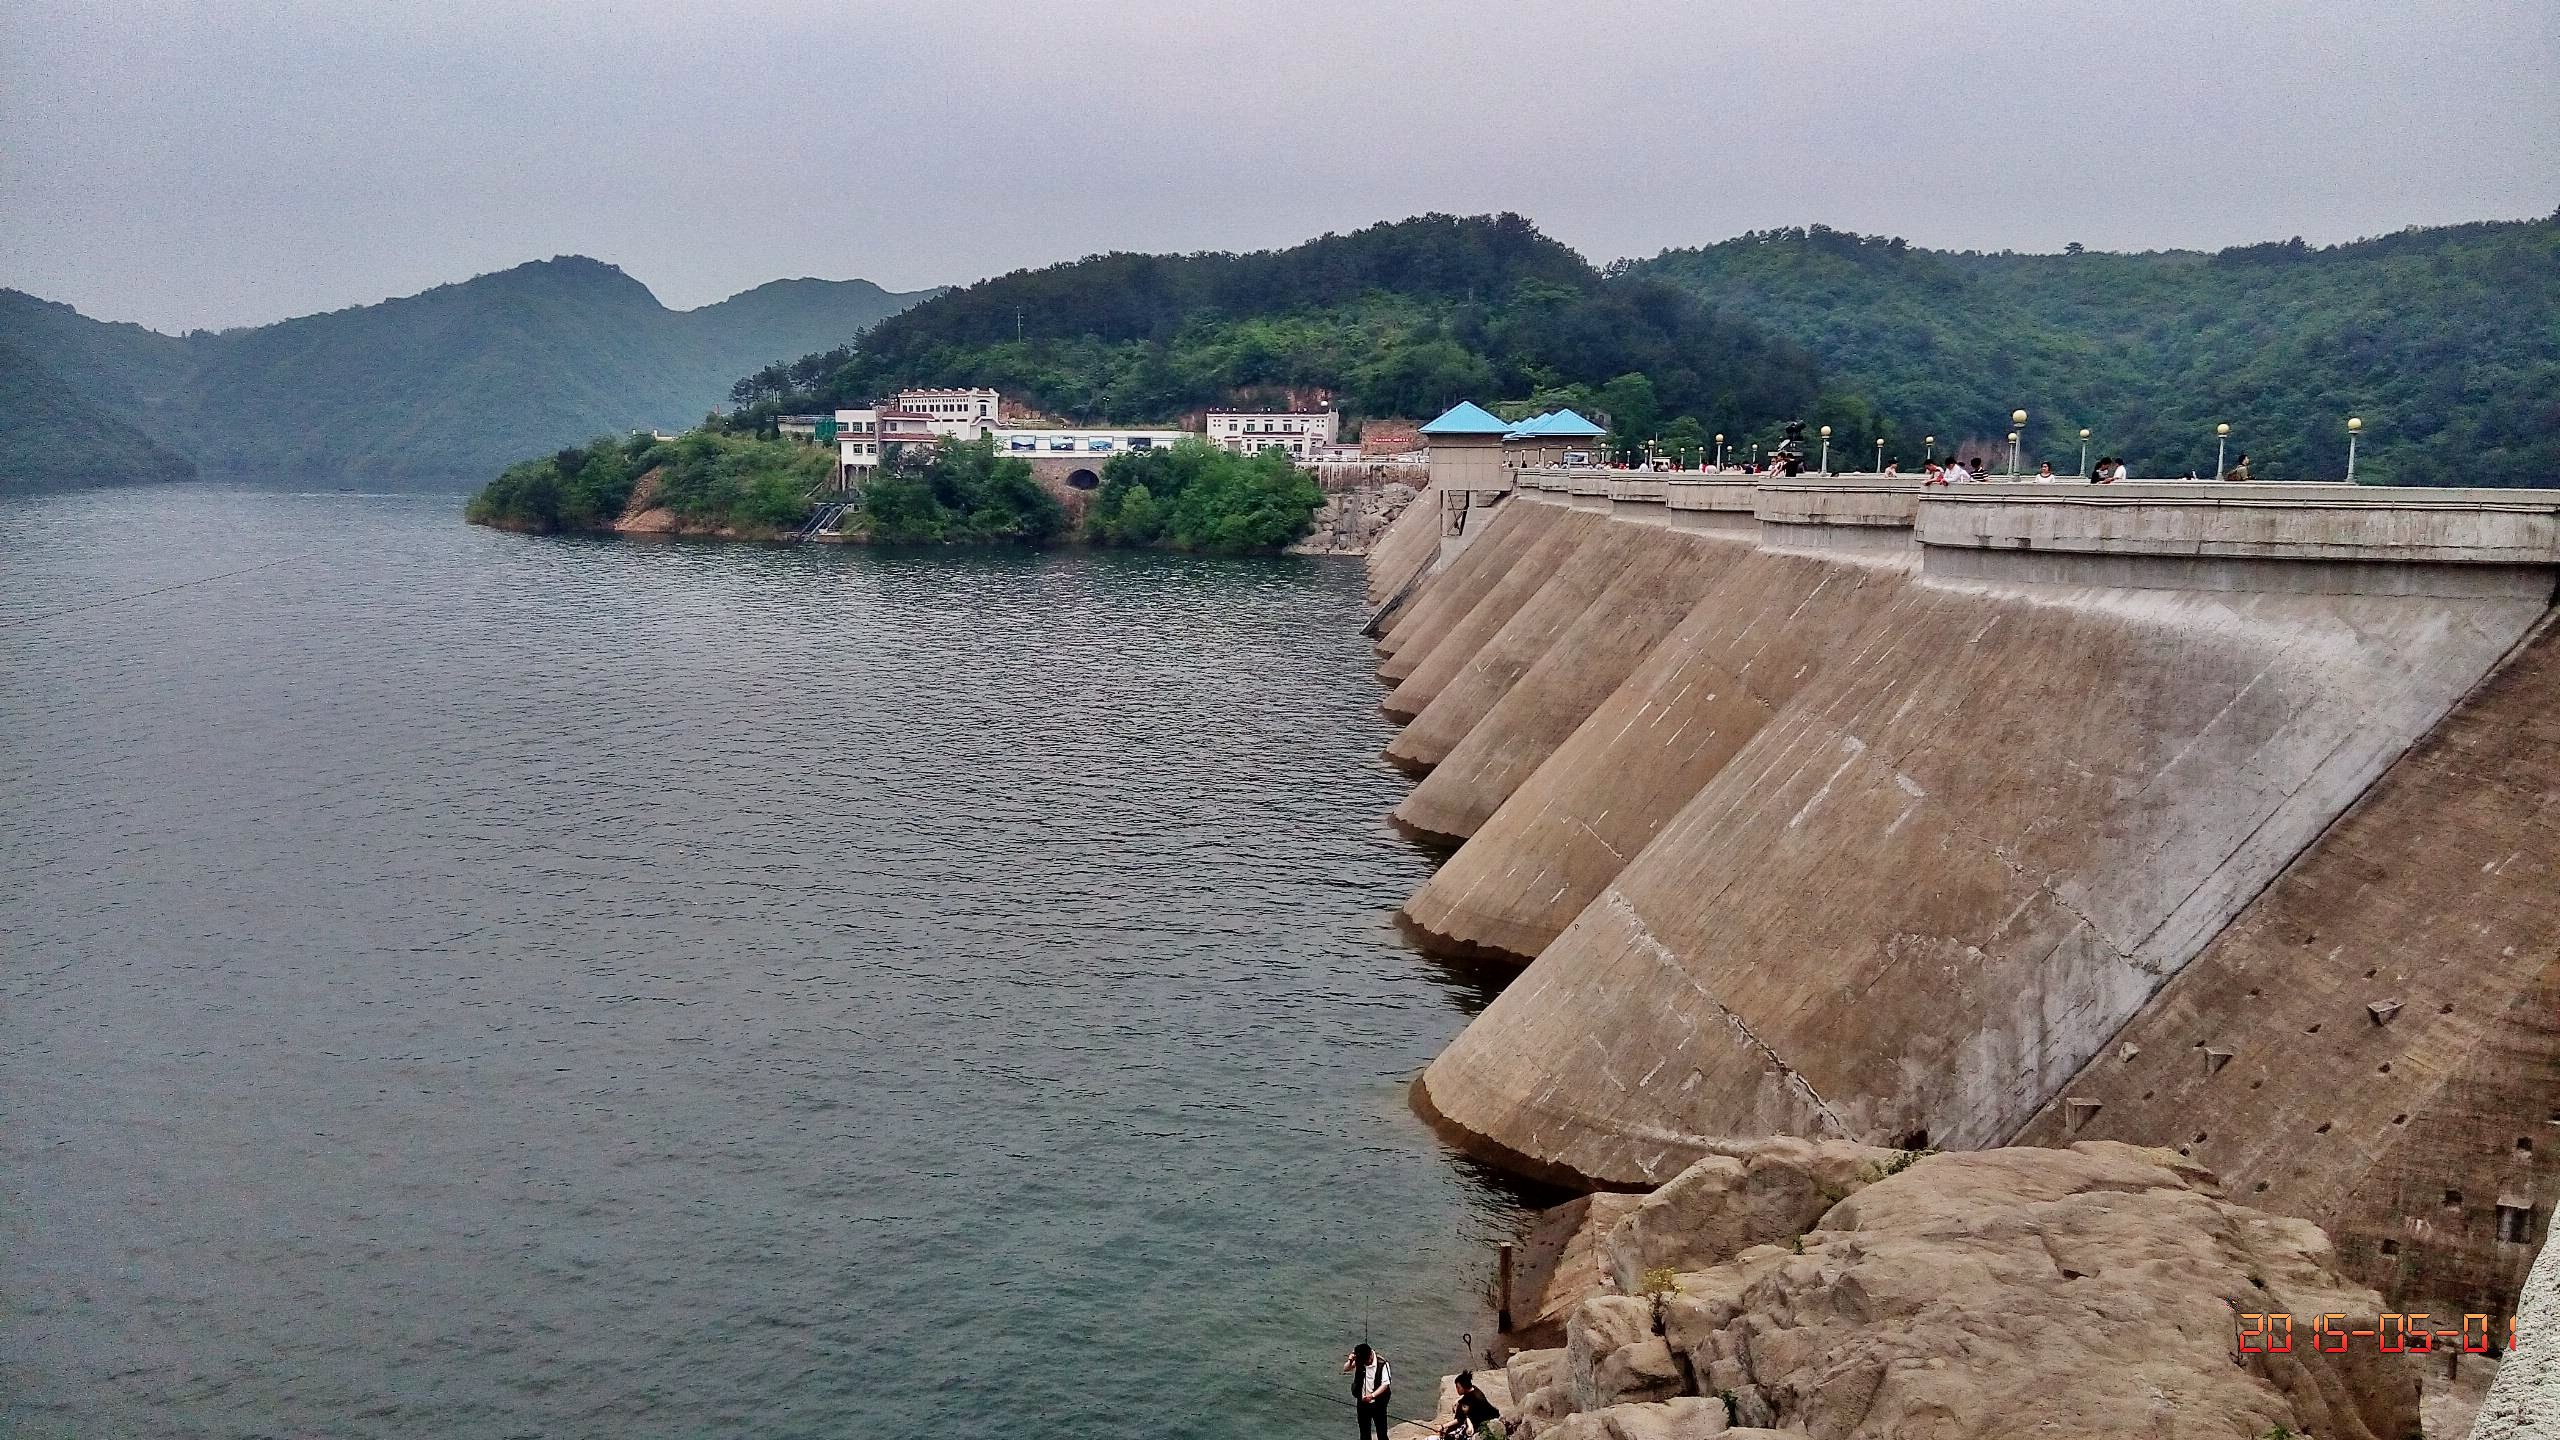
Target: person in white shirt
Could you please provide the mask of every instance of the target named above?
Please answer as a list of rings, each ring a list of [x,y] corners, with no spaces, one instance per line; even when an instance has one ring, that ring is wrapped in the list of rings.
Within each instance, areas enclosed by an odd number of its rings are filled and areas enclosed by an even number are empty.
[[[1944,473],[1944,482],[1950,484],[1970,483],[1974,478],[1963,458],[1952,459]]]
[[[1373,1351],[1369,1344],[1363,1342],[1355,1346],[1342,1367],[1344,1371],[1354,1375],[1354,1394],[1360,1429],[1360,1440],[1371,1440],[1373,1429],[1375,1440],[1386,1440],[1389,1424],[1387,1409],[1391,1397],[1392,1381],[1391,1365],[1383,1355]]]

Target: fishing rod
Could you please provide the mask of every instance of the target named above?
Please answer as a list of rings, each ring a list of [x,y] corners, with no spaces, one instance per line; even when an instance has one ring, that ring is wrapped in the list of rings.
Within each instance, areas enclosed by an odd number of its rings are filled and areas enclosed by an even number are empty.
[[[26,615],[0,618],[0,627],[35,623],[65,615],[107,606],[124,604],[273,568],[307,557],[309,551],[234,570],[201,577],[135,593],[115,596]]]
[[[1254,1372],[1253,1381],[1269,1389],[1320,1400],[1336,1406],[1358,1409],[1359,1403],[1334,1394],[1310,1390],[1285,1384],[1269,1378],[1259,1372]],[[1387,1418],[1400,1424],[1417,1424],[1437,1430],[1432,1419],[1397,1415],[1388,1410]]]

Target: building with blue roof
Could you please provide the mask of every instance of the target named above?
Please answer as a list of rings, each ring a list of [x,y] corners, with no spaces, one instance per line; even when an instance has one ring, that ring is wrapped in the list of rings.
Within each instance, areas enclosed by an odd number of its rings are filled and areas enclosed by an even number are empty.
[[[1419,429],[1420,433],[1435,440],[1469,436],[1491,436],[1497,439],[1512,429],[1512,422],[1505,421],[1471,402],[1462,401]]]
[[[1513,487],[1504,451],[1505,438],[1514,425],[1471,402],[1462,401],[1419,429],[1429,448],[1430,485],[1442,495],[1444,507],[1453,513],[1452,525],[1462,530],[1464,510],[1478,503],[1473,496],[1497,499]]]

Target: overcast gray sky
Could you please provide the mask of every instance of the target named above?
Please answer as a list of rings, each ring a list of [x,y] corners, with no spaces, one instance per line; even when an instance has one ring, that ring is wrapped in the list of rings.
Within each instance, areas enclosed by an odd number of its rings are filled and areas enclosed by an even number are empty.
[[[1260,248],[1424,211],[1519,210],[1596,261],[1812,221],[1952,248],[2207,247],[2299,234],[2322,243],[2424,223],[2549,214],[2560,201],[2560,5],[2551,0],[2202,0],[1463,3],[1459,0],[1062,0],[873,4],[295,0],[242,4],[128,0],[0,0],[0,283],[162,329],[252,323],[381,298],[562,252],[609,259],[684,308],[781,276],[865,277],[902,290],[1112,249]]]

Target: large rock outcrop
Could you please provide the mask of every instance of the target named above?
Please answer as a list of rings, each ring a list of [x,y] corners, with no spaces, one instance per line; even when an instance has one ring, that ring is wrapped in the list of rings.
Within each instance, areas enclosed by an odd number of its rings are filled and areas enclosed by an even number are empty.
[[[2381,1298],[2338,1275],[2317,1227],[2229,1202],[2209,1175],[2171,1153],[2104,1143],[1930,1156],[1859,1188],[1786,1243],[1755,1246],[1705,1270],[1682,1273],[1659,1305],[1641,1296],[1598,1296],[1576,1313],[1567,1352],[1525,1355],[1512,1377],[1516,1411],[1532,1436],[1719,1435],[1736,1423],[1837,1440],[1965,1440],[2065,1436],[2259,1437],[2282,1432],[2344,1440],[2403,1440],[2419,1429],[2417,1362],[2364,1344],[2333,1355],[2312,1347],[2307,1318],[2289,1353],[2240,1353],[2241,1314],[2374,1316]]]

